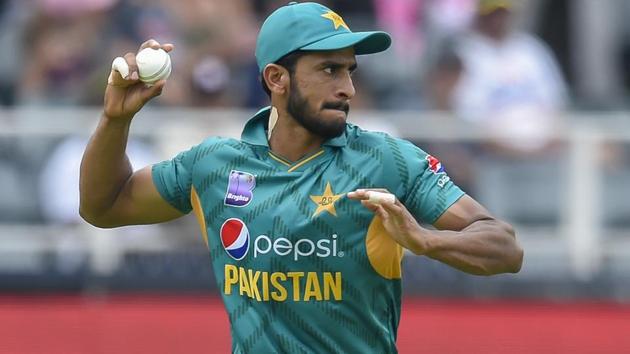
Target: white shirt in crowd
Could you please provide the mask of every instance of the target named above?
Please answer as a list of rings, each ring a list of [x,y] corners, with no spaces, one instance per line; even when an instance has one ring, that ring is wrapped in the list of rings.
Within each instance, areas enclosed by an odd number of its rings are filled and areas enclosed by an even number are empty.
[[[524,33],[512,33],[502,41],[496,41],[477,33],[472,33],[461,40],[456,49],[463,63],[463,72],[453,95],[453,107],[460,118],[483,124],[512,147],[526,152],[538,149],[545,145],[558,120],[558,114],[565,108],[567,100],[567,89],[561,73],[550,49],[534,36]]]

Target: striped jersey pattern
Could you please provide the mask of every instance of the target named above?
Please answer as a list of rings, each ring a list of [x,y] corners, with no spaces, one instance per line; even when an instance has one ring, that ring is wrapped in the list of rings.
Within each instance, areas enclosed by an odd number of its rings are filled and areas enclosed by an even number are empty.
[[[293,163],[269,150],[265,128],[270,111],[266,108],[257,113],[245,126],[241,139],[211,138],[171,159],[154,165],[152,171],[154,184],[164,199],[183,213],[195,212],[208,249],[217,284],[230,320],[233,353],[396,353],[396,333],[400,317],[402,248],[387,234],[379,218],[356,201],[347,198],[346,193],[361,188],[384,188],[394,194],[420,222],[432,224],[464,194],[450,179],[439,161],[407,141],[380,133],[368,132],[348,123],[343,135],[326,141],[321,149]]]

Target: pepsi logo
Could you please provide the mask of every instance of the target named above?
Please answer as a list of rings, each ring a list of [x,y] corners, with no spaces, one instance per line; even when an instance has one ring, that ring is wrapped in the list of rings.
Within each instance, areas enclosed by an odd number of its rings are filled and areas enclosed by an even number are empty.
[[[427,159],[429,165],[429,169],[435,174],[446,172],[443,166],[439,160],[435,157],[431,155],[426,155],[426,161]]]
[[[245,224],[240,219],[230,218],[223,223],[220,230],[220,235],[222,244],[229,256],[236,260],[240,260],[244,258],[248,251],[249,247],[249,232]]]

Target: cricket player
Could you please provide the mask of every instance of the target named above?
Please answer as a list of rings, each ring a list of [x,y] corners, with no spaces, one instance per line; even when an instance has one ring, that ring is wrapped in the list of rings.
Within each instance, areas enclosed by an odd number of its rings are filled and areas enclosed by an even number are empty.
[[[160,94],[165,82],[150,87],[140,84],[133,52],[124,56],[132,71],[125,79],[114,71],[105,91],[104,112],[85,152],[81,168],[81,215],[93,225],[104,227],[165,222],[193,211],[199,222],[231,326],[232,353],[395,353],[401,306],[401,262],[404,249],[434,259],[471,274],[486,275],[520,271],[523,254],[511,226],[497,219],[453,183],[439,160],[406,141],[383,134],[365,131],[347,121],[349,104],[355,93],[351,77],[357,66],[355,56],[385,51],[390,45],[390,36],[383,32],[352,32],[340,15],[317,3],[290,3],[274,11],[262,25],[257,41],[256,56],[263,86],[270,97],[271,107],[263,108],[246,123],[240,140],[210,137],[170,160],[133,172],[124,152],[132,119],[147,101]],[[174,46],[149,40],[141,46],[172,50]],[[393,194],[392,200],[374,197],[373,190]],[[421,223],[434,225],[436,229],[422,228]]]

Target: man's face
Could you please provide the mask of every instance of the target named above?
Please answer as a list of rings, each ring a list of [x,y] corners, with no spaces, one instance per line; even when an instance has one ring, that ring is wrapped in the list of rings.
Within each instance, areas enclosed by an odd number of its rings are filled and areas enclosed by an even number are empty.
[[[490,13],[479,17],[479,22],[481,30],[489,36],[495,39],[500,40],[504,39],[509,32],[511,21],[511,14],[510,10],[504,9],[496,9]]]
[[[355,93],[351,75],[356,68],[356,62],[353,48],[343,50],[315,52],[303,56],[297,61],[295,69],[291,79],[287,108],[288,113],[297,121],[309,131],[325,139],[329,139],[340,135],[344,132],[349,106],[349,102]]]

